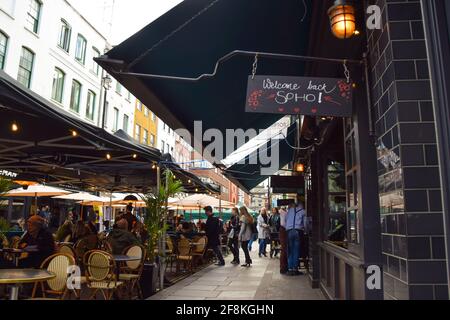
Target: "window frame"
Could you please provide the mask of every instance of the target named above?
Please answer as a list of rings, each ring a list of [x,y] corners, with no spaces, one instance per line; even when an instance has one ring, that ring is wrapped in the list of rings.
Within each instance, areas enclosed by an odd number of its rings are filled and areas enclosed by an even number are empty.
[[[94,91],[89,89],[87,94],[86,109],[86,118],[89,120],[94,121],[95,117],[96,105],[97,99],[97,95]],[[90,117],[90,115],[88,112],[90,108],[90,107],[92,107],[92,117]],[[92,106],[91,106],[91,102],[92,102]],[[93,100],[92,98],[93,96]]]
[[[113,126],[112,130],[113,132],[117,132],[119,129],[119,124],[120,110],[116,107],[114,107],[113,110]]]
[[[20,59],[19,61],[18,74],[17,78],[18,82],[22,84],[28,88],[31,88],[32,78],[36,55],[34,51],[33,52],[30,48],[23,46],[22,46]],[[31,54],[32,57],[30,69],[25,69],[22,64],[23,58],[23,54],[25,51]],[[27,85],[19,80],[20,72],[22,70],[24,70],[29,73],[29,77]]]
[[[143,137],[142,142],[143,144],[148,145],[149,143],[149,131],[147,129],[143,129]]]
[[[43,5],[42,1],[38,0],[29,0],[29,6],[28,4],[26,23],[25,27],[30,31],[36,34],[38,34],[39,33],[41,16],[42,14],[42,9]],[[38,6],[37,16],[35,17],[31,14],[32,4],[37,2]],[[33,19],[32,29],[31,27],[30,29],[31,23],[29,20],[30,18]]]
[[[55,66],[54,70],[51,99],[57,102],[62,104],[63,103],[66,74],[61,68]],[[62,77],[61,88],[56,88],[55,83],[58,82],[59,76],[57,80],[55,77],[58,72]],[[60,89],[59,96],[58,93],[58,89]]]
[[[129,122],[130,118],[129,115],[125,114],[124,113],[123,122],[123,131],[127,133],[128,133],[129,126]]]
[[[93,60],[92,61],[91,71],[96,75],[99,76],[100,72],[100,66],[99,64],[95,62],[94,58],[100,57],[101,56],[101,52],[94,46],[92,46]]]
[[[87,40],[83,35],[79,33],[77,37],[77,39],[75,51],[75,60],[82,64],[83,65],[85,65],[86,59],[87,44]],[[79,49],[79,40],[82,39],[84,44],[83,50],[82,53],[82,57],[78,57]]]
[[[61,24],[59,37],[58,42],[58,47],[63,50],[67,53],[69,53],[70,49],[71,40],[72,32],[72,28],[71,26],[65,19],[61,18]],[[63,35],[63,29],[65,26],[65,31],[67,31],[67,34],[64,34],[64,38],[63,43],[61,43]]]
[[[75,79],[72,80],[71,95],[69,109],[74,112],[78,114],[79,114],[81,105],[82,89],[83,88],[82,83]],[[77,109],[75,109],[73,108],[74,98],[74,85],[77,84],[79,89],[78,91],[78,95],[77,100],[78,100],[77,105]]]
[[[135,124],[135,129],[134,127],[135,132],[134,133],[134,137],[136,141],[140,142],[141,136],[141,126],[139,124]]]
[[[4,31],[0,30],[0,38],[4,36],[5,42],[4,50],[3,54],[2,61],[0,61],[0,70],[4,70],[6,63],[9,46],[9,37]],[[0,55],[1,57],[1,53]]]

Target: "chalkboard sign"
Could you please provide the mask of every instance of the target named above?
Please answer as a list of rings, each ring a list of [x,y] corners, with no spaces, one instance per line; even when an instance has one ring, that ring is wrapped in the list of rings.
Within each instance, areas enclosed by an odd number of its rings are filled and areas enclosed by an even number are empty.
[[[263,113],[290,114],[299,114],[303,115],[351,117],[352,113],[352,84],[347,83],[346,79],[322,78],[298,77],[274,76],[255,76],[253,80],[251,75],[248,81],[248,85],[246,107],[246,112]]]

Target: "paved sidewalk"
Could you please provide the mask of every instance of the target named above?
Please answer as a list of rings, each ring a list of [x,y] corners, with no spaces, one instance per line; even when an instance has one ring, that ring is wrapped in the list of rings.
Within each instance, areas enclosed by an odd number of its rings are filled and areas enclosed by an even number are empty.
[[[324,298],[320,290],[311,288],[306,275],[293,277],[281,275],[279,272],[279,259],[262,258],[258,258],[256,252],[252,253],[253,264],[251,268],[244,268],[229,264],[232,259],[231,255],[226,258],[226,267],[210,266],[166,289],[151,297],[150,300],[323,300]],[[243,256],[240,261],[244,261]]]

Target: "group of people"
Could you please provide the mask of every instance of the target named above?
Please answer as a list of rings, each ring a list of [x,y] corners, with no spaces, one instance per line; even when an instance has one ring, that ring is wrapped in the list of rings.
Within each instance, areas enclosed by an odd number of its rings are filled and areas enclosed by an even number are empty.
[[[301,253],[301,242],[307,230],[307,223],[306,212],[303,204],[300,200],[297,204],[291,204],[287,210],[283,208],[273,208],[270,216],[265,208],[261,209],[260,213],[256,219],[249,213],[246,207],[236,208],[232,209],[232,217],[225,225],[225,231],[220,220],[214,215],[211,207],[205,207],[204,209],[208,217],[206,224],[206,233],[208,240],[209,247],[214,251],[218,259],[217,266],[224,266],[225,262],[221,250],[220,235],[227,231],[228,234],[228,245],[233,255],[233,259],[231,263],[236,265],[240,265],[240,248],[244,252],[245,258],[245,263],[240,266],[245,267],[249,267],[253,264],[250,254],[252,244],[257,238],[259,242],[258,256],[261,258],[262,256],[267,257],[266,249],[268,244],[281,246],[280,253],[280,273],[290,275],[300,275],[299,264]]]

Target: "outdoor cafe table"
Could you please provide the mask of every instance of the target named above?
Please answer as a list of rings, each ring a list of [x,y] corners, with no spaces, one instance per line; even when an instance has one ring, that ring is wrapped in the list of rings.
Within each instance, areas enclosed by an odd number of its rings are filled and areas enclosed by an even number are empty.
[[[52,279],[56,277],[56,275],[52,273],[45,270],[27,269],[5,269],[0,271],[0,284],[7,284],[11,285],[10,300],[18,300],[19,288],[20,284],[40,282],[47,281]]]
[[[6,248],[0,249],[0,252],[7,253],[13,255],[14,263],[15,266],[18,266],[19,260],[20,255],[24,253],[28,253],[37,252],[38,250],[37,248],[33,247],[29,247],[27,248],[22,249],[10,248]]]

